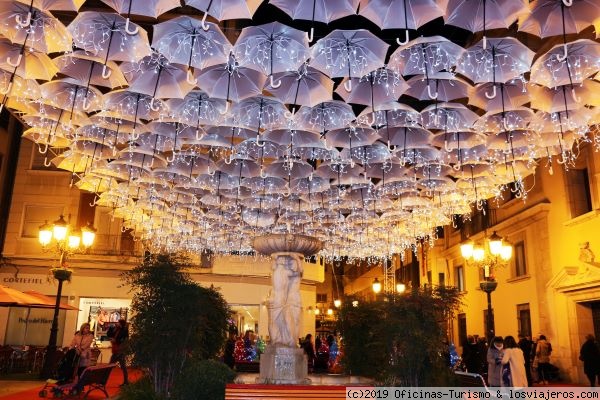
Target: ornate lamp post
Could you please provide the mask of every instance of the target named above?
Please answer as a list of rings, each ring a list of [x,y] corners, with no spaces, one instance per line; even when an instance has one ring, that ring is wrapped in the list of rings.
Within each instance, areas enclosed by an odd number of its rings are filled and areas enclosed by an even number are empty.
[[[58,265],[50,269],[54,277],[58,281],[58,285],[50,336],[41,373],[42,378],[48,378],[52,377],[55,358],[58,329],[58,319],[63,282],[70,279],[72,272],[67,266],[66,261],[68,255],[85,251],[93,244],[95,237],[95,229],[89,225],[79,230],[72,230],[64,219],[62,214],[59,219],[50,226],[47,222],[40,227],[38,239],[44,251],[51,252],[55,254],[58,258]]]
[[[503,243],[503,239],[494,231],[490,237],[485,239],[483,244],[475,245],[472,240],[461,245],[461,253],[467,265],[479,268],[483,271],[483,280],[480,281],[480,288],[487,294],[487,330],[486,334],[489,344],[495,335],[495,331],[493,311],[491,300],[491,293],[497,288],[494,272],[497,267],[502,267],[507,266],[512,256],[512,246],[507,243]]]

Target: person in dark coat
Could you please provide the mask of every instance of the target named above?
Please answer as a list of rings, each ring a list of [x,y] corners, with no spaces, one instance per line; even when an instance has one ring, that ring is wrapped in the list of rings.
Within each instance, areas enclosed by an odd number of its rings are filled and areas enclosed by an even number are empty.
[[[304,341],[302,345],[304,352],[307,356],[308,360],[308,366],[309,372],[312,372],[314,367],[315,358],[316,358],[314,345],[313,338],[312,334],[307,334]]]
[[[523,335],[519,335],[520,340],[519,341],[518,346],[522,351],[524,356],[527,381],[529,387],[532,387],[533,381],[531,371],[531,355],[532,351],[533,343],[529,338]]]
[[[600,385],[600,348],[593,335],[590,334],[586,336],[586,340],[580,350],[579,360],[583,361],[584,371],[590,382],[590,387],[595,387],[596,379]]]
[[[129,337],[129,326],[125,319],[119,319],[118,323],[109,337],[111,337],[112,357],[111,355],[110,363],[118,363],[122,371],[123,377],[123,382],[122,386],[129,384],[128,379],[128,373],[126,363],[126,358],[127,352],[125,343]]]
[[[225,364],[229,366],[232,370],[235,365],[235,355],[234,357],[235,350],[235,346],[237,339],[236,331],[232,330],[229,332],[229,336],[226,342],[224,352],[224,357],[223,359]]]
[[[479,357],[477,344],[474,337],[471,335],[469,335],[464,343],[462,357],[464,364],[466,368],[467,372],[474,373],[480,373],[480,367],[479,363],[480,359]]]

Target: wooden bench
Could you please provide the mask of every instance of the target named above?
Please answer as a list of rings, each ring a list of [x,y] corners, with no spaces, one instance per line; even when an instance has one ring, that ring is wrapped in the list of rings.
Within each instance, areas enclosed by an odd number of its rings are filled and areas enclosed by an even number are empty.
[[[225,400],[254,400],[259,399],[280,400],[297,399],[295,400],[310,399],[346,399],[346,386],[304,385],[272,385],[250,384],[227,384],[225,392]]]
[[[90,393],[96,390],[100,390],[105,394],[106,398],[110,398],[105,386],[113,369],[117,364],[102,364],[94,366],[87,367],[81,375],[77,384],[80,387],[84,388],[85,393],[83,399],[87,398]],[[88,391],[85,391],[86,387]]]
[[[461,387],[482,387],[489,391],[488,387],[482,375],[478,374],[459,371],[455,371],[455,375]]]

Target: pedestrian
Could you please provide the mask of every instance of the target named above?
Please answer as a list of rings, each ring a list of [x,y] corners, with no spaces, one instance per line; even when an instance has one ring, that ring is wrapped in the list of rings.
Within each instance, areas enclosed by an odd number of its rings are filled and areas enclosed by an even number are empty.
[[[308,368],[309,372],[312,372],[314,367],[315,357],[315,351],[312,334],[307,334],[304,341],[303,342],[302,347],[308,359]]]
[[[505,387],[522,388],[528,386],[525,368],[525,361],[523,351],[518,346],[513,336],[506,336],[504,339],[504,353],[502,359],[502,386]]]
[[[541,334],[537,342],[536,349],[536,357],[538,365],[538,379],[541,384],[549,384],[550,375],[550,357],[552,352],[552,348],[551,343],[547,341],[545,335]]]
[[[118,363],[123,375],[123,382],[121,386],[129,385],[128,378],[128,373],[126,363],[126,356],[127,352],[125,346],[126,346],[126,342],[129,338],[129,331],[128,324],[125,319],[121,318],[109,336],[111,339],[111,348],[112,354],[110,359],[110,363]]]
[[[504,351],[503,350],[503,338],[498,336],[493,338],[491,345],[488,350],[487,354],[488,372],[488,386],[495,387],[501,387],[501,378],[502,366],[501,364]]]
[[[530,388],[532,386],[533,382],[531,371],[531,355],[533,343],[526,335],[519,335],[520,341],[519,339],[518,345],[522,352],[524,357],[525,363],[525,370],[527,379],[527,383]]]
[[[225,345],[224,354],[224,363],[233,369],[235,365],[235,359],[234,355],[237,338],[236,332],[233,328],[232,330],[230,330],[228,338]]]
[[[91,364],[91,348],[94,338],[94,336],[90,329],[90,323],[83,323],[80,328],[80,330],[76,332],[69,346],[71,349],[75,349],[79,357],[78,369],[77,374],[80,379],[82,372]],[[80,393],[83,387],[79,385],[79,380],[72,390],[76,393]]]
[[[597,380],[600,385],[600,346],[592,334],[588,334],[585,341],[580,350],[579,360],[583,361],[584,371],[590,382],[590,387],[595,387]]]
[[[469,334],[463,346],[462,360],[465,366],[467,372],[474,373],[479,373],[479,367],[478,369],[479,359],[478,348],[474,336],[470,335]]]

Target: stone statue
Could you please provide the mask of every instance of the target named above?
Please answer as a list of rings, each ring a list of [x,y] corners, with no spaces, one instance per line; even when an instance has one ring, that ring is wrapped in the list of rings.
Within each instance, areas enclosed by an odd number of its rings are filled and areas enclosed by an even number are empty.
[[[302,261],[298,254],[290,253],[281,253],[272,255],[277,258],[273,264],[272,281],[272,289],[267,301],[267,305],[269,313],[269,332],[271,344],[289,347],[297,347],[297,341],[299,337],[299,328],[302,306],[300,292],[300,285],[302,277]]]

